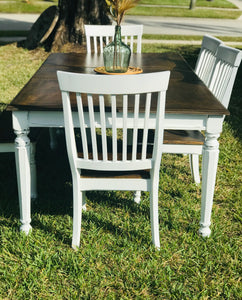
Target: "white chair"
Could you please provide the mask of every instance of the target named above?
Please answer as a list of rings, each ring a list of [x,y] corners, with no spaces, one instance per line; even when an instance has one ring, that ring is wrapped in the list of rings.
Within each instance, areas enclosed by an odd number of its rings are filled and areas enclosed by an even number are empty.
[[[15,135],[13,131],[12,124],[12,113],[9,111],[3,111],[5,112],[0,112],[0,153],[15,152]],[[31,180],[31,198],[33,199],[37,198],[37,191],[36,176],[36,172],[35,155],[36,143],[31,141],[30,146],[30,158]],[[33,141],[35,137],[36,136],[33,136]]]
[[[211,77],[208,86],[211,91],[218,100],[227,108],[228,108],[229,103],[236,75],[242,59],[242,51],[221,44],[218,48],[214,65],[211,73]],[[164,138],[162,148],[162,153],[181,154],[189,154],[191,171],[194,180],[197,185],[200,181],[199,166],[199,155],[201,155],[204,141],[204,135],[199,131],[164,130]],[[140,203],[140,191],[136,191],[135,196],[135,202]]]
[[[196,64],[194,71],[204,83],[208,86],[209,80],[211,76],[213,67],[216,59],[216,55],[219,45],[223,44],[224,43],[220,40],[212,36],[208,35],[204,35],[201,47]]]
[[[62,95],[66,141],[69,160],[72,174],[73,188],[73,229],[72,248],[79,248],[81,227],[82,207],[84,202],[84,191],[93,190],[141,190],[150,192],[150,211],[152,238],[155,247],[160,248],[158,216],[158,198],[159,172],[162,152],[163,128],[164,110],[170,71],[136,75],[118,75],[114,76],[104,75],[95,75],[71,73],[58,71],[57,75]],[[151,153],[147,149],[147,143],[148,131],[151,126],[155,131],[155,139]],[[78,117],[74,117],[70,103],[70,92],[75,92],[78,111]],[[80,129],[82,149],[78,155],[74,129],[77,125]],[[157,111],[150,113],[151,105],[151,97],[154,92],[158,92]],[[144,131],[142,147],[138,147],[137,135],[140,128]],[[128,129],[133,129],[133,143],[130,148],[127,141],[127,133]],[[91,138],[91,148],[87,141],[86,130],[90,126]],[[84,102],[88,107],[88,114],[84,112]],[[111,130],[111,136],[107,135],[106,129]],[[134,102],[133,109],[130,101]],[[117,138],[121,133],[122,139]],[[97,137],[97,130],[100,131]],[[142,98],[139,96],[143,92]]]
[[[218,100],[222,103],[224,107],[228,108],[231,95],[236,75],[242,59],[242,51],[238,50],[238,49],[223,45],[220,45],[217,52],[216,59],[210,80],[208,86],[211,91]]]
[[[242,53],[240,50],[220,44],[217,51],[216,57],[213,68],[211,71],[210,79],[208,83],[208,87],[215,97],[223,104],[225,108],[228,108],[229,103],[234,83],[239,66],[241,62],[242,57]],[[199,164],[198,155],[192,154],[190,158],[192,173],[199,173]]]
[[[224,107],[228,108],[229,103],[234,83],[239,66],[241,62],[242,57],[242,53],[240,50],[230,47],[221,44],[218,48],[213,68],[211,71],[211,77],[208,83],[208,87],[214,95],[224,106]],[[165,131],[164,136],[164,140],[163,153],[184,153],[191,154],[191,159],[190,159],[193,176],[196,175],[195,182],[199,183],[200,180],[198,162],[198,154],[202,154],[203,136],[199,131],[187,131],[181,132],[177,131],[169,131],[175,135],[172,137],[167,137],[169,132]],[[171,139],[177,139],[180,140],[174,144],[176,145],[170,143]],[[188,145],[183,145],[185,141]],[[178,148],[176,152],[172,150]]]
[[[84,25],[86,38],[87,53],[91,53],[93,47],[94,53],[99,53],[97,52],[103,53],[103,48],[112,41],[114,36],[115,30],[115,25]],[[121,34],[123,38],[123,42],[129,45],[131,49],[131,52],[134,52],[134,46],[135,38],[137,38],[137,53],[141,53],[141,49],[143,29],[143,25],[121,25]]]

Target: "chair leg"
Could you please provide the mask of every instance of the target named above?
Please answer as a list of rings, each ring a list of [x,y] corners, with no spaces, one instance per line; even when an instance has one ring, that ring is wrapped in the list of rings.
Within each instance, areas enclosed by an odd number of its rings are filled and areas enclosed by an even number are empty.
[[[135,203],[140,204],[141,200],[141,191],[138,191],[134,192],[134,202],[137,202]]]
[[[197,154],[190,154],[189,157],[191,171],[193,179],[196,184],[199,184],[200,182],[199,165],[199,155]]]
[[[38,195],[37,192],[37,176],[35,156],[36,148],[36,143],[31,143],[30,146],[30,163],[31,181],[31,197],[32,199],[36,199]]]
[[[88,210],[86,208],[86,193],[84,192],[82,192],[82,210],[84,211]]]
[[[83,192],[81,191],[80,190],[79,180],[76,175],[76,177],[75,179],[73,175],[73,228],[72,247],[75,251],[76,250],[79,248],[80,242],[81,227],[82,215],[82,204]]]
[[[158,250],[160,249],[160,244],[159,229],[159,225],[158,206],[158,187],[154,188],[154,185],[150,194],[150,220],[151,224],[152,240],[153,243]]]
[[[49,128],[50,142],[50,146],[51,150],[53,150],[57,149],[57,143],[58,145],[57,140],[56,128]]]

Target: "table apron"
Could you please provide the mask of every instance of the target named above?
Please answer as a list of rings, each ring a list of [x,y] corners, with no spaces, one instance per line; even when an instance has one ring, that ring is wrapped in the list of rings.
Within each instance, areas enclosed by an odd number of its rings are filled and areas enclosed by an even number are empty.
[[[63,111],[15,111],[13,113],[13,126],[14,130],[19,130],[30,127],[64,127],[64,122]],[[205,130],[207,126],[209,119],[211,124],[216,123],[211,121],[211,119],[216,118],[216,120],[219,116],[198,115],[184,114],[166,114],[165,119],[164,128],[168,129],[172,129],[179,130],[177,129],[190,130]],[[74,113],[73,121],[75,127],[78,127],[78,118],[77,113]],[[150,124],[151,128],[154,128],[155,124],[155,116],[151,117]],[[99,114],[96,112],[95,117],[97,128],[99,123]],[[122,117],[122,113],[118,113],[116,118]],[[89,127],[88,121],[85,126]]]

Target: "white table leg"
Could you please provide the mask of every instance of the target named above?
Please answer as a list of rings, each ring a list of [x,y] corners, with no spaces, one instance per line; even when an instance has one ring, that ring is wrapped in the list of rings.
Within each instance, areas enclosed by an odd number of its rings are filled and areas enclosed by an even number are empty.
[[[202,189],[201,212],[201,216],[199,233],[204,237],[210,236],[211,231],[209,227],[211,223],[210,221],[211,217],[212,208],[215,185],[217,168],[218,163],[219,149],[219,144],[217,140],[220,134],[218,133],[206,133],[205,143],[203,150],[202,173]]]
[[[18,183],[19,198],[20,214],[20,221],[21,223],[20,230],[28,234],[31,229],[31,224],[30,226],[31,219],[30,215],[31,215],[30,207],[31,201],[31,188],[30,180],[31,182],[30,173],[30,141],[27,135],[29,131],[27,128],[22,130],[15,130],[16,137],[15,142],[15,151],[16,167]]]

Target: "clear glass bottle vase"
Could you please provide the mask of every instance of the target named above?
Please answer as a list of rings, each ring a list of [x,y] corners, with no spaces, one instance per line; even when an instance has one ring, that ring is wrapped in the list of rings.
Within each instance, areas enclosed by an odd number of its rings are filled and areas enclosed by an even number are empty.
[[[117,25],[115,27],[115,33],[113,41],[104,48],[103,52],[104,64],[106,72],[115,73],[123,73],[127,72],[129,65],[131,53],[130,47],[124,43],[122,42],[121,33],[121,26]]]

